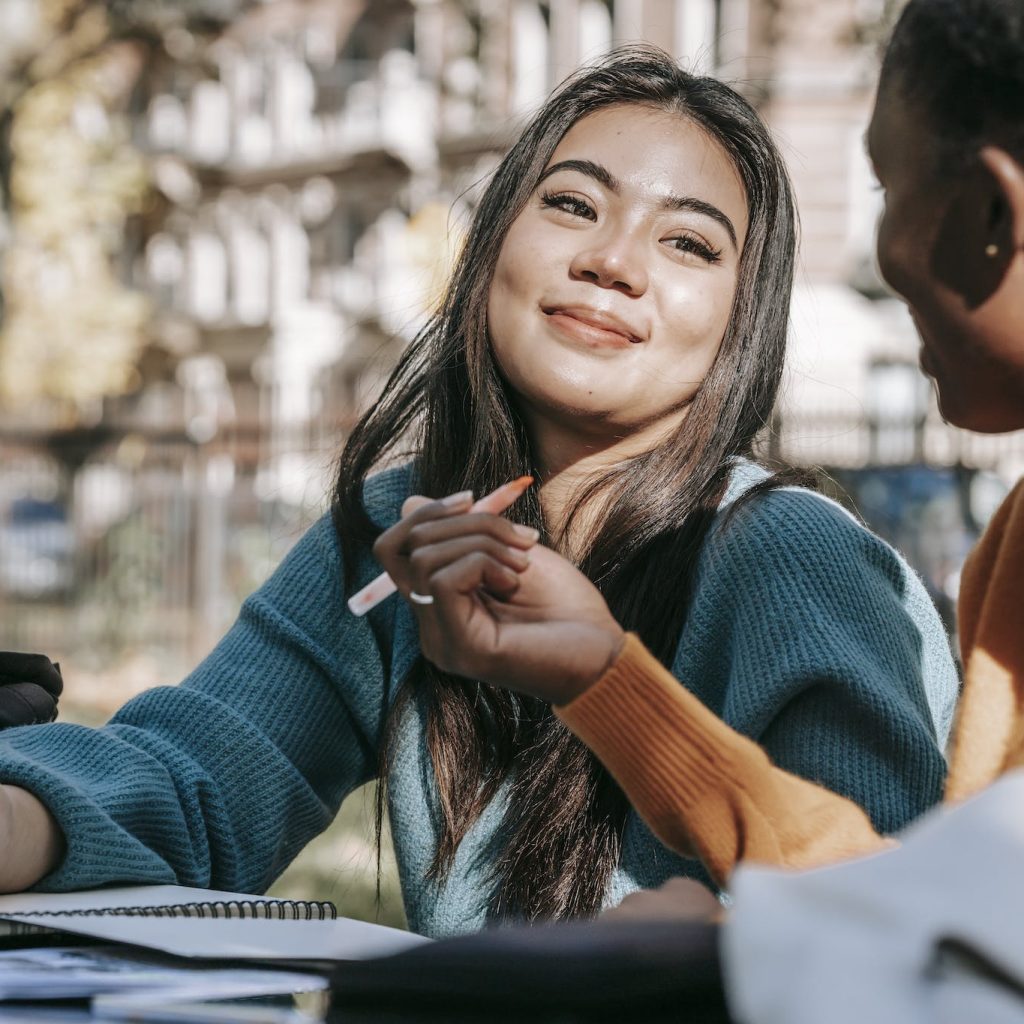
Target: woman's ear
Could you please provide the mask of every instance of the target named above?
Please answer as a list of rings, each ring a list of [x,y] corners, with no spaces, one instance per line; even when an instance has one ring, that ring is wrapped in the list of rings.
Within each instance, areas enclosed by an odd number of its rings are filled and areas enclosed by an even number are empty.
[[[941,219],[931,254],[930,269],[936,279],[962,297],[968,309],[973,310],[984,304],[997,292],[1018,252],[1024,248],[1024,168],[1006,151],[994,146],[986,146],[979,151],[977,164],[956,180],[951,198]]]
[[[990,219],[993,237],[989,245],[1011,244],[1016,251],[1024,248],[1024,166],[1004,149],[989,145],[979,150],[979,160],[987,170],[994,186],[990,212]]]

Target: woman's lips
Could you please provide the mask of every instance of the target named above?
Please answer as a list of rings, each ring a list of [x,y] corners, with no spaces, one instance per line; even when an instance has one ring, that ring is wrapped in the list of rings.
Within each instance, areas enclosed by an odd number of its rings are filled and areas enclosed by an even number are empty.
[[[592,347],[602,347],[623,348],[640,343],[642,339],[625,327],[610,319],[584,311],[557,308],[545,311],[548,320],[559,332],[573,340],[582,342]]]

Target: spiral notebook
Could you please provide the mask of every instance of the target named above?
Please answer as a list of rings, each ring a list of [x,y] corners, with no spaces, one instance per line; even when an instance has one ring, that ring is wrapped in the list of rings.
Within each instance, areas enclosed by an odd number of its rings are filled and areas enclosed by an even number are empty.
[[[376,924],[339,917],[333,903],[289,900],[185,887],[156,885],[102,889],[65,893],[25,893],[0,897],[0,943],[34,944],[35,936],[50,944],[49,937],[63,933],[153,950],[191,959],[283,961],[296,960],[342,961],[385,955],[429,941],[408,932]]]
[[[216,919],[233,918],[312,921],[334,920],[338,917],[335,905],[326,901],[289,900],[171,885],[122,887],[65,893],[27,893],[0,897],[0,938],[28,936],[63,931],[68,919],[111,916],[120,917]],[[20,918],[32,917],[31,923]]]

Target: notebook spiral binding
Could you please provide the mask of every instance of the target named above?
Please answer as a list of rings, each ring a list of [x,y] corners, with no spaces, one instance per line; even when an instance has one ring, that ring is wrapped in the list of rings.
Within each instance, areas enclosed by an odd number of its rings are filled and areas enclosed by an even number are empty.
[[[283,900],[225,900],[143,907],[115,907],[74,910],[48,911],[33,913],[32,917],[96,917],[109,915],[143,917],[179,917],[213,919],[232,918],[244,918],[282,920],[335,920],[338,915],[334,904],[326,901]]]

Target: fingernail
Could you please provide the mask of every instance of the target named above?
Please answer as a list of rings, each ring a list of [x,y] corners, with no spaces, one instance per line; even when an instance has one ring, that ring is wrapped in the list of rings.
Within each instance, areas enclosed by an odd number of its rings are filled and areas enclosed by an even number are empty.
[[[519,524],[513,524],[513,528],[516,533],[523,538],[531,542],[535,542],[539,539],[540,533],[537,529]]]
[[[513,562],[525,567],[530,564],[530,555],[529,551],[515,548],[506,548],[511,556]]]
[[[467,490],[449,496],[442,499],[442,505],[449,507],[457,507],[472,500],[473,491]]]

